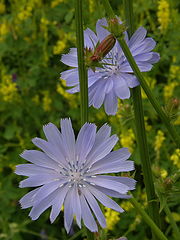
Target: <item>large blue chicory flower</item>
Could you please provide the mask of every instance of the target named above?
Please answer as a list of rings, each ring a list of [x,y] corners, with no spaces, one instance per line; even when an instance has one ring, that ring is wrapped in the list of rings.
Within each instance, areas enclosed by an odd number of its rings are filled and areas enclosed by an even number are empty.
[[[25,150],[20,156],[32,163],[30,164],[22,164],[16,166],[16,174],[26,176],[28,176],[28,178],[20,182],[20,187],[38,187],[33,190],[20,199],[20,203],[23,209],[32,207],[29,216],[35,221],[47,208],[51,207],[50,220],[52,223],[56,219],[60,212],[63,204],[64,206],[64,224],[68,233],[69,232],[75,215],[76,221],[79,227],[81,227],[81,219],[89,230],[93,232],[98,231],[98,227],[94,218],[92,212],[102,227],[106,227],[106,223],[105,218],[97,202],[97,200],[104,205],[117,211],[122,212],[124,211],[117,203],[107,196],[119,198],[129,198],[128,191],[135,189],[135,180],[127,177],[111,176],[101,174],[124,172],[130,171],[134,169],[133,161],[126,160],[131,156],[127,148],[122,148],[118,150],[111,152],[118,139],[116,135],[110,136],[112,130],[107,124],[103,125],[96,133],[96,124],[85,123],[81,129],[76,140],[70,119],[63,119],[61,122],[61,133],[54,124],[50,123],[42,127],[48,141],[39,138],[35,138],[31,141],[43,151],[33,150]]]
[[[140,84],[135,76],[134,77],[133,71],[124,55],[122,49],[117,41],[113,48],[106,56],[101,62],[104,66],[102,68],[98,67],[93,72],[90,68],[88,71],[88,81],[89,103],[90,107],[92,105],[96,108],[100,108],[103,103],[104,103],[106,113],[109,115],[114,115],[117,111],[117,103],[118,98],[122,99],[126,99],[130,98],[130,89],[135,87]],[[150,71],[154,63],[159,62],[159,54],[155,52],[152,52],[156,44],[154,40],[146,37],[147,31],[141,26],[133,35],[129,40],[127,33],[125,31],[125,40],[141,72],[145,72]],[[61,78],[65,80],[68,87],[75,87],[67,91],[70,93],[74,93],[79,91],[78,63],[77,58],[77,48],[71,48],[69,53],[62,55],[61,61],[65,64],[71,67],[75,67],[73,69],[65,71],[61,73]],[[107,26],[107,22],[105,18],[97,21],[96,28],[97,35],[89,29],[85,29],[84,33],[85,47],[92,49],[94,49],[97,43],[102,41],[104,39],[110,34],[103,26]]]

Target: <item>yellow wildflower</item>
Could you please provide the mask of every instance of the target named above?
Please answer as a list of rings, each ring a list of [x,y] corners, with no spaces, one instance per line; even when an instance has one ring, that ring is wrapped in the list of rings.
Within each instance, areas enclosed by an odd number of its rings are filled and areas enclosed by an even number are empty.
[[[21,21],[23,21],[32,16],[32,7],[27,7],[27,8],[20,10],[20,11],[17,16],[17,18]]]
[[[5,12],[6,8],[5,4],[2,2],[0,2],[0,14],[3,14]]]
[[[133,148],[135,137],[135,136],[132,129],[128,129],[130,130],[121,133],[120,136],[120,142],[122,146],[123,147],[127,147],[131,153],[132,151],[133,153]]]
[[[172,212],[172,217],[174,218],[175,222],[180,222],[180,214],[175,212]],[[165,219],[167,223],[168,222],[169,224],[169,219],[166,215]]]
[[[33,102],[37,105],[41,104],[40,103],[39,95],[36,94],[32,99]]]
[[[164,97],[166,100],[172,97],[173,93],[175,87],[179,85],[178,84],[176,81],[174,81],[170,83],[166,85],[165,84],[164,91]]]
[[[106,208],[105,206],[105,215],[107,226],[107,230],[113,230],[114,227],[120,219],[120,213],[113,210],[109,208]]]
[[[176,149],[174,153],[170,156],[170,160],[174,162],[172,163],[177,166],[179,169],[180,167],[180,149]]]
[[[0,84],[0,94],[2,95],[2,99],[6,102],[13,102],[14,100],[17,96],[18,90],[17,91],[17,86],[15,82],[12,82],[12,76],[10,75],[6,75],[2,76],[2,82]]]
[[[121,204],[121,206],[126,212],[132,209],[133,208],[132,204],[128,201],[123,201]]]
[[[174,79],[178,78],[180,75],[180,66],[175,65],[171,65],[170,70],[170,78],[171,80]]]
[[[164,0],[160,0],[158,3],[158,10],[157,14],[159,25],[160,23],[160,28],[161,32],[163,32],[167,29],[170,19],[170,12],[169,5],[168,1]]]
[[[9,31],[9,27],[7,22],[3,22],[1,23],[0,24],[0,41],[3,41],[5,36],[7,35]]]
[[[160,172],[161,177],[164,179],[166,178],[168,174],[167,170],[163,169],[161,169]]]
[[[155,138],[154,148],[157,153],[159,153],[160,149],[162,146],[163,142],[165,139],[164,133],[160,130],[159,129]]]
[[[89,0],[89,9],[90,13],[93,13],[95,11],[96,5],[94,0]]]
[[[174,125],[180,125],[180,114],[174,122]]]
[[[53,8],[57,6],[61,3],[65,2],[65,0],[55,0],[51,2],[51,8]]]
[[[52,100],[49,95],[49,92],[48,91],[44,91],[43,93],[44,95],[42,101],[43,99],[43,107],[44,111],[48,111],[47,112],[51,110],[51,106]]]
[[[144,117],[145,123],[145,127],[146,131],[149,131],[147,132],[151,131],[152,127],[152,126],[148,124],[148,117],[146,116]]]
[[[59,83],[57,85],[56,91],[65,98],[70,106],[70,107],[75,108],[77,107],[77,97],[74,95],[70,94],[67,92],[65,90],[62,86],[63,85],[64,87],[65,85],[65,80],[61,79],[61,81],[62,85]]]
[[[59,54],[63,51],[66,46],[66,41],[58,40],[56,44],[53,48],[53,53],[55,54]]]

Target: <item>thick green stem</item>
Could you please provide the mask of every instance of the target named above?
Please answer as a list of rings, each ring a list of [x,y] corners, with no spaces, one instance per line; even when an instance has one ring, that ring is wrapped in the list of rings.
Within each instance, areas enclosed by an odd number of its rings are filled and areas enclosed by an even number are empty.
[[[131,198],[130,201],[142,217],[143,219],[149,226],[152,230],[159,240],[169,240],[166,237],[161,231],[158,227],[154,222],[148,215],[144,210],[141,205],[137,202],[135,198]]]
[[[79,73],[80,89],[80,96],[81,116],[81,123],[82,125],[86,122],[88,121],[88,83],[87,70],[85,66],[84,57],[84,41],[83,28],[83,24],[82,11],[83,13],[82,6],[82,0],[75,0],[75,9],[76,29],[77,46],[78,60],[78,69]]]
[[[151,167],[151,161],[150,163],[149,153],[145,129],[144,118],[143,106],[142,102],[141,91],[140,86],[137,87],[132,89],[132,94],[134,111],[136,130],[137,141],[140,154],[141,161],[144,180],[147,195],[148,203],[148,210],[149,214],[154,221],[159,227],[160,225],[160,221],[158,205],[154,187],[153,178]],[[133,10],[133,5],[132,7],[133,1],[131,0],[124,0],[124,7],[126,19],[126,22],[128,26],[128,33],[129,37],[131,37],[134,31]]]
[[[84,43],[83,24],[83,19],[82,15],[83,11],[82,4],[82,0],[75,0],[75,8],[76,28],[77,47],[78,59],[78,69],[79,73],[80,89],[80,95],[81,115],[81,125],[88,121],[88,81],[87,70],[85,66],[84,55]],[[94,240],[94,234],[92,233],[87,229],[86,228],[87,235],[87,239],[90,240]]]
[[[180,138],[174,127],[170,122],[170,120],[169,118],[162,109],[157,100],[154,96],[146,82],[137,65],[126,43],[124,39],[119,39],[119,42],[126,57],[128,61],[140,83],[148,98],[155,110],[158,114],[164,123],[171,136],[173,141],[176,143],[177,147],[179,147],[180,145]],[[110,5],[108,0],[102,0],[103,3],[107,14],[109,18],[115,17],[115,13],[112,17],[112,13],[113,11]]]
[[[171,225],[174,232],[175,238],[177,240],[179,240],[180,238],[180,232],[175,221],[169,208],[167,203],[166,201],[164,208],[164,210],[169,220],[170,225]]]

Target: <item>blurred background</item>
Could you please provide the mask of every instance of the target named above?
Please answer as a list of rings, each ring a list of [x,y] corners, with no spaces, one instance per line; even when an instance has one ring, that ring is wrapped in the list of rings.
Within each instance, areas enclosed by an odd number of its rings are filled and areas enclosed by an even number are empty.
[[[60,118],[71,117],[76,133],[80,127],[80,119],[79,98],[78,94],[72,95],[66,92],[65,82],[59,78],[61,72],[69,68],[60,62],[61,54],[68,53],[70,47],[76,46],[73,0],[0,0],[0,240],[29,240],[46,239],[50,240],[63,239],[85,239],[85,234],[74,225],[68,237],[63,227],[63,214],[62,212],[54,224],[50,225],[48,209],[37,221],[31,221],[28,216],[29,210],[21,210],[18,201],[29,189],[18,189],[19,181],[24,179],[14,174],[15,166],[26,162],[18,156],[25,149],[31,149],[35,148],[30,140],[36,136],[44,138],[42,126],[50,121],[58,126]],[[155,51],[160,52],[161,60],[154,67],[152,71],[144,74],[151,89],[175,126],[179,131],[180,119],[178,114],[179,104],[178,96],[180,92],[179,84],[180,80],[180,3],[175,0],[162,0],[158,1],[152,0],[138,0],[134,2],[135,27],[144,26],[148,31],[148,36],[153,37],[157,43]],[[152,164],[156,185],[156,189],[161,200],[161,206],[163,210],[163,202],[166,196],[176,222],[180,222],[180,199],[178,177],[178,169],[180,165],[180,149],[176,149],[172,142],[168,133],[148,101],[144,93],[142,91],[145,117],[146,128]],[[99,126],[106,122],[110,124],[114,133],[118,135],[120,139],[116,147],[128,147],[132,154],[131,159],[135,161],[136,169],[133,175],[138,182],[135,193],[139,201],[146,208],[147,203],[142,179],[139,154],[136,146],[132,104],[130,99],[119,103],[119,112],[116,116],[110,117],[106,116],[102,107],[99,111],[90,107],[90,121],[95,123]],[[107,228],[105,232],[108,239],[115,239],[121,236],[125,236],[129,239],[148,239],[147,227],[128,201],[119,200],[117,201],[127,212],[120,214],[105,208],[104,210],[107,221]],[[84,4],[84,26],[95,30],[96,21],[106,15],[100,1],[86,0]],[[121,0],[111,0],[113,8],[118,16],[124,21],[123,5]],[[173,239],[172,230],[162,209],[162,219],[163,231],[168,234],[169,239]]]

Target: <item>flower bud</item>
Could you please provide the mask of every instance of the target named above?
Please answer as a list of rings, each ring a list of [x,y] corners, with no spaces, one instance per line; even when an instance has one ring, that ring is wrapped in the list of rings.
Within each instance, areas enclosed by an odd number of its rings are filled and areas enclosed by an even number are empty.
[[[91,57],[91,60],[97,62],[104,58],[111,50],[114,46],[116,41],[115,37],[111,34],[107,36],[95,49],[94,53]]]
[[[124,38],[124,33],[126,30],[126,26],[121,22],[120,21],[118,18],[112,18],[114,19],[110,19],[108,22],[108,26],[107,29],[117,38]]]

